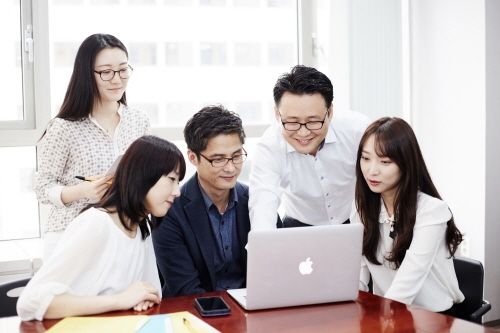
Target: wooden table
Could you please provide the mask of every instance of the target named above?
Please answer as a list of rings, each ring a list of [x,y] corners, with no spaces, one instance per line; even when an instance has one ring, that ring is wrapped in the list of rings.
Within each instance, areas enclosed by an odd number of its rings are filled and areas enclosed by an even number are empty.
[[[294,332],[298,333],[321,332],[361,332],[365,333],[382,332],[454,332],[475,333],[482,332],[499,333],[496,330],[472,323],[424,310],[360,291],[357,301],[256,311],[245,311],[225,292],[208,293],[202,296],[221,295],[231,307],[232,314],[228,316],[202,318],[208,323],[224,333],[239,333]],[[22,322],[18,317],[0,318],[0,332],[21,332],[26,333],[43,332],[55,324],[57,320]],[[163,299],[160,305],[140,313],[151,315],[182,311],[186,310],[200,317],[193,305],[194,298],[201,295],[193,295],[167,299]],[[134,311],[110,312],[103,316],[133,315]]]

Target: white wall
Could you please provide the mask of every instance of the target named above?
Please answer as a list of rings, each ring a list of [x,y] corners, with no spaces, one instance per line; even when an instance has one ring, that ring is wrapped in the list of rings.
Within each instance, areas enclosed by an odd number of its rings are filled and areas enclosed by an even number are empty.
[[[456,0],[417,0],[410,3],[411,48],[412,122],[432,176],[443,198],[447,201],[453,212],[459,228],[471,238],[471,257],[484,261],[485,175],[485,76],[484,1]]]
[[[485,296],[492,304],[492,310],[484,317],[485,321],[500,319],[499,275],[500,263],[498,256],[500,247],[498,219],[500,211],[499,174],[500,164],[498,144],[500,137],[499,95],[500,87],[499,73],[500,65],[500,24],[498,19],[500,12],[500,2],[493,0],[410,0],[410,22],[412,122],[432,176],[441,194],[451,207],[458,227],[470,238],[471,258],[482,261],[485,267]]]
[[[485,288],[485,294],[488,300],[493,304],[491,315],[486,316],[487,320],[500,319],[500,284],[499,280],[500,272],[500,178],[500,151],[499,147],[500,139],[500,21],[500,0],[485,0],[486,21],[486,127],[486,189],[485,262],[486,269]]]
[[[303,7],[312,8],[312,21],[308,22],[312,36],[317,38],[317,47],[307,56],[302,58],[304,64],[317,68],[326,74],[332,80],[334,91],[334,109],[348,109],[361,112],[374,120],[382,116],[405,117],[405,107],[403,99],[403,91],[405,87],[403,66],[404,58],[402,19],[404,1],[398,0],[367,1],[361,0],[312,0],[301,2]],[[301,37],[305,41],[312,39],[310,35]],[[303,46],[304,54],[310,49]]]
[[[402,65],[403,61],[402,34],[402,0],[369,1],[361,0],[347,0],[348,8],[349,51],[350,65],[350,109],[364,113],[373,121],[383,116],[403,117],[403,70]]]

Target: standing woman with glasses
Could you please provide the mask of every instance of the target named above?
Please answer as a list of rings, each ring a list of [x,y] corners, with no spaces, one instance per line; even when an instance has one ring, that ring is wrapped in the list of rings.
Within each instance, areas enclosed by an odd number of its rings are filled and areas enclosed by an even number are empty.
[[[61,109],[55,118],[51,120],[39,142],[39,158],[38,171],[35,182],[35,191],[39,202],[51,205],[44,231],[45,235],[44,248],[44,261],[49,257],[66,227],[91,200],[99,200],[109,186],[108,182],[112,176],[104,174],[119,154],[123,154],[131,143],[137,138],[150,133],[150,121],[145,113],[127,106],[125,91],[133,69],[128,62],[128,52],[122,42],[112,35],[104,34],[94,34],[85,39],[79,48],[76,57],[73,71]],[[74,176],[94,177],[97,181],[80,181]]]

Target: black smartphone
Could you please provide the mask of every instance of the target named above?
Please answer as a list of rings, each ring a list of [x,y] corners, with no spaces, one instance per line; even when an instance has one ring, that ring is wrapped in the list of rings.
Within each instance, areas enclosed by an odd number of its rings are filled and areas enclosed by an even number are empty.
[[[231,312],[230,308],[227,304],[222,298],[218,296],[212,297],[205,297],[195,298],[194,306],[195,306],[202,316],[212,316],[229,315]]]

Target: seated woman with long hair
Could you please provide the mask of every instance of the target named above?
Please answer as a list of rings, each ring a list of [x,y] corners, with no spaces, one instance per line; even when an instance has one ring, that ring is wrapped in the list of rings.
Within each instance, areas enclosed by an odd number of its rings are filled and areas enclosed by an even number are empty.
[[[415,305],[436,312],[448,310],[453,304],[463,302],[464,296],[459,289],[452,258],[462,239],[462,235],[456,226],[451,212],[446,203],[442,200],[431,179],[413,130],[404,120],[397,118],[381,118],[370,125],[366,130],[360,142],[357,156],[355,201],[350,219],[352,223],[364,223],[363,255],[360,282],[360,289],[367,291],[371,272],[374,293],[403,303]]]
[[[87,206],[66,229],[52,256],[43,265],[31,280],[19,298],[17,305],[17,312],[23,320],[37,320],[96,314],[110,311],[133,309],[139,311],[146,310],[161,301],[161,288],[150,233],[172,205],[174,198],[179,197],[179,181],[183,179],[186,167],[183,155],[174,144],[154,136],[143,136],[132,143],[122,158],[109,188],[98,202]]]

